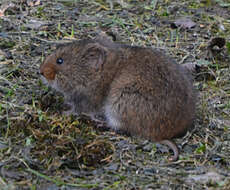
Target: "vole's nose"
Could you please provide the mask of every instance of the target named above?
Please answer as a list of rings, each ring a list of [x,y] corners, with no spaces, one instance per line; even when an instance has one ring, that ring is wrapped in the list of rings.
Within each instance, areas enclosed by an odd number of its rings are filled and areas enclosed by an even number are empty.
[[[43,62],[40,66],[39,70],[39,74],[43,76],[44,76],[46,71],[45,72],[45,67]]]
[[[40,74],[46,78],[46,79],[50,80],[54,80],[56,73],[55,68],[51,65],[47,65],[45,66],[40,68]]]

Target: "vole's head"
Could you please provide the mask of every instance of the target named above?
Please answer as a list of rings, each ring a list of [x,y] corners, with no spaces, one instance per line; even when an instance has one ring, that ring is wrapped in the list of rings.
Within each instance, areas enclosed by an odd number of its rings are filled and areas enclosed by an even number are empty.
[[[103,71],[104,64],[108,61],[107,58],[110,53],[107,47],[106,47],[97,41],[89,40],[81,40],[83,41],[75,42],[71,43],[58,48],[55,52],[48,56],[40,66],[40,72],[43,77],[48,84],[53,87],[63,92],[70,92],[77,89],[74,88],[84,88],[94,81],[98,79]]]

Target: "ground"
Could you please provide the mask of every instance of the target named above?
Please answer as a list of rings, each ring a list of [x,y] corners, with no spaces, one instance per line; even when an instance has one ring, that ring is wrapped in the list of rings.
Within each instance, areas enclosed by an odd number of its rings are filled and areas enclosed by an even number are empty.
[[[230,4],[228,0],[160,0],[113,0],[88,0],[55,0],[45,1],[13,0],[11,1],[1,1],[0,22],[0,189],[30,189],[34,190],[79,189],[123,189],[131,190],[154,189],[230,189],[230,51]],[[39,73],[39,67],[45,57],[55,49],[56,45],[85,38],[93,38],[102,31],[115,36],[117,41],[128,44],[157,47],[171,56],[180,64],[186,64],[191,66],[194,77],[194,85],[198,93],[196,118],[194,128],[183,137],[176,140],[180,150],[179,161],[169,163],[168,158],[171,154],[167,147],[138,138],[115,133],[100,127],[88,118],[80,118],[62,115],[63,101],[63,96],[42,84]]]

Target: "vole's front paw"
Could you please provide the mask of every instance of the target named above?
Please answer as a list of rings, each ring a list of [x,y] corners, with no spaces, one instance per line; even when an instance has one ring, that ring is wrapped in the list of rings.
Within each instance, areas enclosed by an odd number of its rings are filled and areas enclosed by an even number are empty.
[[[76,115],[77,116],[78,115],[75,110],[74,106],[67,103],[64,103],[63,108],[64,106],[62,113],[62,115],[68,116],[72,115]]]
[[[91,113],[90,114],[86,113],[82,113],[81,115],[87,117],[97,125],[95,126],[102,128],[106,128],[104,127],[108,128],[106,125],[106,121],[104,117],[101,115],[100,114],[98,115]]]

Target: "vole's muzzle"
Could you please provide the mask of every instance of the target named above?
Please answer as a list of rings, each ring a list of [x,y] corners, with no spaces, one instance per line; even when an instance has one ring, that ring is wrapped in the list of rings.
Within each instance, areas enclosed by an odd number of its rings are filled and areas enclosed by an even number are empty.
[[[56,73],[56,69],[54,65],[50,64],[49,65],[47,64],[42,64],[40,68],[40,74],[44,76],[47,80],[54,80],[55,78]]]

